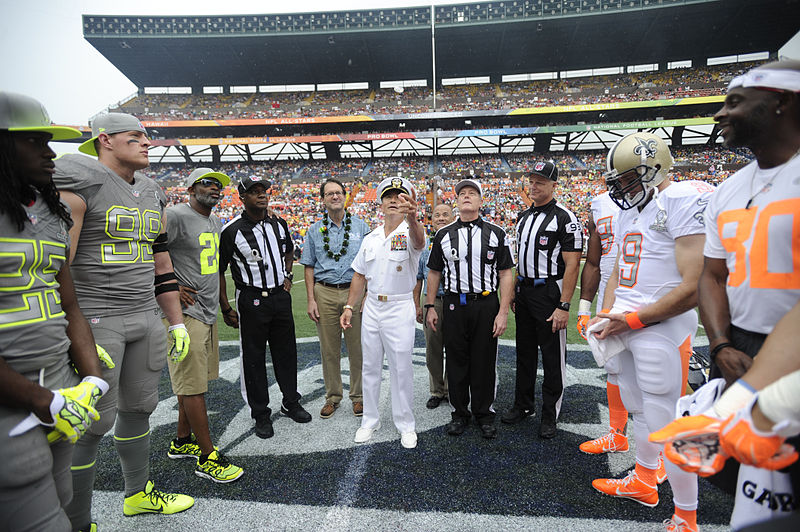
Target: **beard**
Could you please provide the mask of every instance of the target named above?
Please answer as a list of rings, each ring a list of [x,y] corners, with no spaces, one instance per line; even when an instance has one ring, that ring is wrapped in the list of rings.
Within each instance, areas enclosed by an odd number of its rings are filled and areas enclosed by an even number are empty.
[[[744,147],[750,147],[761,144],[763,139],[768,137],[773,125],[773,119],[769,112],[767,101],[763,101],[754,107],[752,113],[747,117],[728,121],[730,128],[728,137],[723,139],[723,144],[727,147],[731,148]]]
[[[210,193],[202,194],[196,193],[195,196],[196,200],[202,205],[208,208],[213,208],[220,200],[220,198],[214,198]]]

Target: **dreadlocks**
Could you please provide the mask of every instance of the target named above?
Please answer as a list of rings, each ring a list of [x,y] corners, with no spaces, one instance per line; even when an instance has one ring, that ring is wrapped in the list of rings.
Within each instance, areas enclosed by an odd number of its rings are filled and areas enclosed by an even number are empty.
[[[22,231],[25,223],[28,219],[23,205],[33,199],[34,195],[31,187],[22,176],[17,175],[14,169],[13,161],[16,154],[14,139],[13,135],[7,130],[0,130],[0,184],[3,188],[3,192],[0,196],[0,213],[6,213],[17,226],[18,231]],[[72,227],[72,220],[65,207],[61,202],[55,185],[51,179],[48,184],[38,189],[51,213],[58,215],[68,226]]]

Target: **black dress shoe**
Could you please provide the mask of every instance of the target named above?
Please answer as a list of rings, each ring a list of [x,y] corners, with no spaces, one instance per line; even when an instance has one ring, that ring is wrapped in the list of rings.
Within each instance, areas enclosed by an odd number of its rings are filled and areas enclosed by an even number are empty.
[[[555,437],[557,432],[556,427],[556,423],[553,421],[547,421],[543,420],[540,426],[539,433],[539,437],[543,439],[551,439]]]
[[[426,408],[430,409],[434,409],[438,407],[441,403],[443,401],[443,397],[431,396],[426,403]]]
[[[515,424],[523,421],[526,417],[531,416],[535,414],[533,410],[528,410],[513,406],[512,408],[501,416],[501,422],[508,424]]]
[[[447,431],[449,435],[458,436],[462,434],[466,429],[467,425],[467,421],[460,418],[456,418],[451,421],[447,426]]]
[[[480,427],[482,437],[488,439],[494,439],[497,435],[497,431],[496,427],[492,424],[481,424]]]
[[[297,423],[306,423],[312,421],[312,416],[304,409],[298,403],[288,408],[282,404],[280,409],[281,413],[287,416]]]
[[[272,423],[270,418],[266,416],[256,419],[256,423],[255,430],[256,434],[259,438],[264,439],[270,438],[274,436],[274,431]]]

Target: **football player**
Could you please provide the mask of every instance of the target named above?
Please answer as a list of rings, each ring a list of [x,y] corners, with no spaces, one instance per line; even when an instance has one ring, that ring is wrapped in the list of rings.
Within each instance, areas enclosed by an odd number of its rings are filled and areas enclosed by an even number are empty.
[[[7,460],[0,474],[0,528],[18,530],[71,530],[70,523],[63,507],[72,497],[72,483],[69,467],[75,442],[98,416],[94,406],[109,385],[103,380],[91,331],[78,306],[66,261],[69,238],[70,214],[61,202],[52,179],[55,154],[47,142],[80,137],[80,132],[71,128],[52,126],[47,112],[37,100],[20,94],[0,92],[0,176],[4,189],[0,199],[0,390],[0,445]]]
[[[167,249],[164,217],[165,195],[155,181],[135,172],[149,166],[147,132],[136,117],[118,112],[97,116],[92,125],[92,138],[81,145],[79,150],[96,158],[75,154],[57,159],[54,180],[72,213],[70,260],[79,306],[89,320],[95,338],[111,355],[116,368],[102,370],[110,386],[109,392],[97,406],[101,418],[77,444],[72,465],[74,496],[66,510],[75,529],[84,530],[94,526],[91,522],[91,501],[98,445],[102,436],[114,425],[114,442],[120,458],[125,485],[124,514],[157,513],[171,514],[188,509],[194,502],[190,496],[164,493],[156,489],[149,477],[150,417],[158,402],[158,386],[162,369],[166,364],[167,334],[160,320],[159,306],[170,323],[171,355],[176,363],[188,353],[189,339],[183,321],[178,286]]]
[[[604,319],[608,320],[597,334],[599,341],[615,335],[624,348],[616,356],[620,393],[624,405],[631,414],[637,456],[635,469],[622,479],[597,479],[592,483],[596,490],[611,496],[627,498],[653,508],[658,502],[657,474],[659,446],[648,442],[648,434],[672,421],[675,403],[685,390],[692,343],[697,328],[696,291],[705,236],[704,211],[713,186],[699,181],[670,182],[669,173],[673,160],[665,141],[651,133],[639,132],[626,135],[614,145],[608,154],[606,180],[611,199],[621,208],[614,233],[619,252],[603,298],[603,311],[590,321],[590,326]],[[666,465],[676,510],[667,527],[672,530],[696,530],[697,477],[670,463]]]

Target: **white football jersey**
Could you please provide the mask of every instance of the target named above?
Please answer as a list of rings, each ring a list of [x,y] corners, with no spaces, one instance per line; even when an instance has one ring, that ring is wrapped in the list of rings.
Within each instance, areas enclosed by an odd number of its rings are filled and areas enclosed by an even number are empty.
[[[656,301],[680,284],[682,278],[678,270],[675,258],[675,241],[678,237],[705,233],[704,212],[714,187],[704,181],[691,181],[673,182],[647,204],[640,213],[637,208],[619,211],[617,229],[615,233],[618,250],[619,282],[615,294],[614,310],[635,311]]]
[[[710,258],[725,259],[729,273],[726,289],[733,325],[752,332],[768,334],[780,318],[800,300],[800,157],[795,157],[783,165],[762,171],[754,161],[723,182],[712,196],[707,212],[706,241],[704,255]]]
[[[591,218],[594,224],[601,243],[601,256],[599,265],[600,271],[600,280],[598,292],[598,309],[602,309],[602,298],[610,275],[616,262],[617,248],[614,236],[614,229],[620,209],[611,199],[609,193],[605,192],[593,198],[590,203]]]

